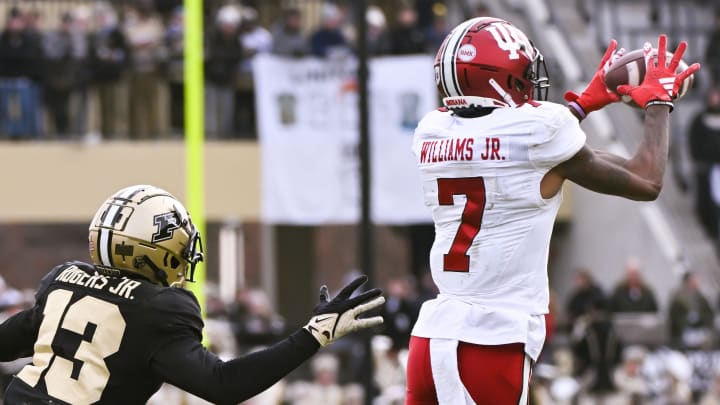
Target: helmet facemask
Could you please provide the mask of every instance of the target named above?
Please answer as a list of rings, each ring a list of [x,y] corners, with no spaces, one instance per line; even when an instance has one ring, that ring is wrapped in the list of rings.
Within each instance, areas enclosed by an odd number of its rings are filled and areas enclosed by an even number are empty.
[[[534,53],[535,57],[528,66],[524,77],[530,82],[533,88],[532,95],[532,100],[547,101],[550,84],[549,76],[546,63],[543,56],[537,48],[533,46]]]
[[[193,226],[193,230],[191,233],[187,247],[183,253],[184,257],[188,264],[186,267],[185,276],[185,280],[189,282],[195,282],[194,276],[195,272],[195,268],[198,263],[204,260],[204,252],[201,235]]]

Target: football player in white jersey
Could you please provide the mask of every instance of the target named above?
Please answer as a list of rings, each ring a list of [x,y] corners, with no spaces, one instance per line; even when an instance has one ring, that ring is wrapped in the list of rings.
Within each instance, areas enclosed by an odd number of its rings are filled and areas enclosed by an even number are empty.
[[[655,200],[661,190],[668,149],[668,120],[681,81],[700,68],[697,63],[678,75],[674,73],[687,44],[682,42],[669,62],[665,56],[666,36],[659,36],[659,58],[652,58],[650,44],[646,44],[647,75],[639,86],[620,86],[618,93],[629,96],[645,110],[643,138],[634,155],[628,159],[589,148],[579,123],[589,113],[619,100],[619,95],[607,90],[603,74],[622,53],[613,39],[588,87],[580,94],[566,92],[567,106],[545,101],[549,84],[542,56],[522,31],[501,18],[479,17],[460,24],[446,37],[437,54],[434,69],[445,107],[426,115],[416,129],[413,145],[422,179],[425,202],[432,210],[436,235],[430,254],[432,276],[439,289],[438,297],[425,303],[412,333],[407,371],[407,404],[486,404],[490,405],[527,404],[530,368],[542,349],[545,337],[544,315],[548,310],[548,247],[555,218],[561,202],[563,181],[568,180],[594,191],[637,200]]]

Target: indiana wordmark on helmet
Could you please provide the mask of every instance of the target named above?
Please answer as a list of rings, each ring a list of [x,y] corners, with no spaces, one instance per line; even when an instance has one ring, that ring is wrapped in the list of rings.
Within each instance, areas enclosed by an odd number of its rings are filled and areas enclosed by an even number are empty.
[[[91,258],[99,272],[108,275],[118,276],[128,273],[139,275],[157,284],[168,286],[180,286],[186,281],[193,281],[196,264],[204,259],[201,237],[183,204],[167,191],[150,185],[136,185],[120,190],[105,201],[94,216],[89,228],[89,249]]]
[[[443,103],[450,109],[456,109],[472,107],[515,107],[532,100],[546,101],[549,84],[546,66],[542,55],[522,31],[505,20],[489,17],[479,17],[462,22],[446,36],[437,53],[434,66],[435,79],[439,90],[443,96]]]

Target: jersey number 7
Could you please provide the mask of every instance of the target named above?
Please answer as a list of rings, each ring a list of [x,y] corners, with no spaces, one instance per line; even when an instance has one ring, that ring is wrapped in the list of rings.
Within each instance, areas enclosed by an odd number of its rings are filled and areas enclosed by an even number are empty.
[[[470,272],[470,258],[467,252],[480,229],[486,203],[486,197],[485,186],[483,177],[471,177],[467,178],[437,178],[439,205],[454,205],[454,195],[466,195],[466,202],[462,213],[461,222],[449,251],[443,258],[443,271]]]

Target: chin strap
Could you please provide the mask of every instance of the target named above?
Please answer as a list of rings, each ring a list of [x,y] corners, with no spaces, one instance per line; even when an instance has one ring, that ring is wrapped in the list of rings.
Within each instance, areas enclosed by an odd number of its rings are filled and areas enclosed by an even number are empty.
[[[145,254],[142,259],[143,263],[148,265],[152,270],[154,274],[156,279],[161,282],[163,286],[168,287],[170,286],[167,280],[167,274],[154,264],[150,258]]]
[[[510,107],[516,107],[517,105],[513,100],[509,93],[504,90],[494,79],[489,79],[489,83],[493,88],[503,99]]]

